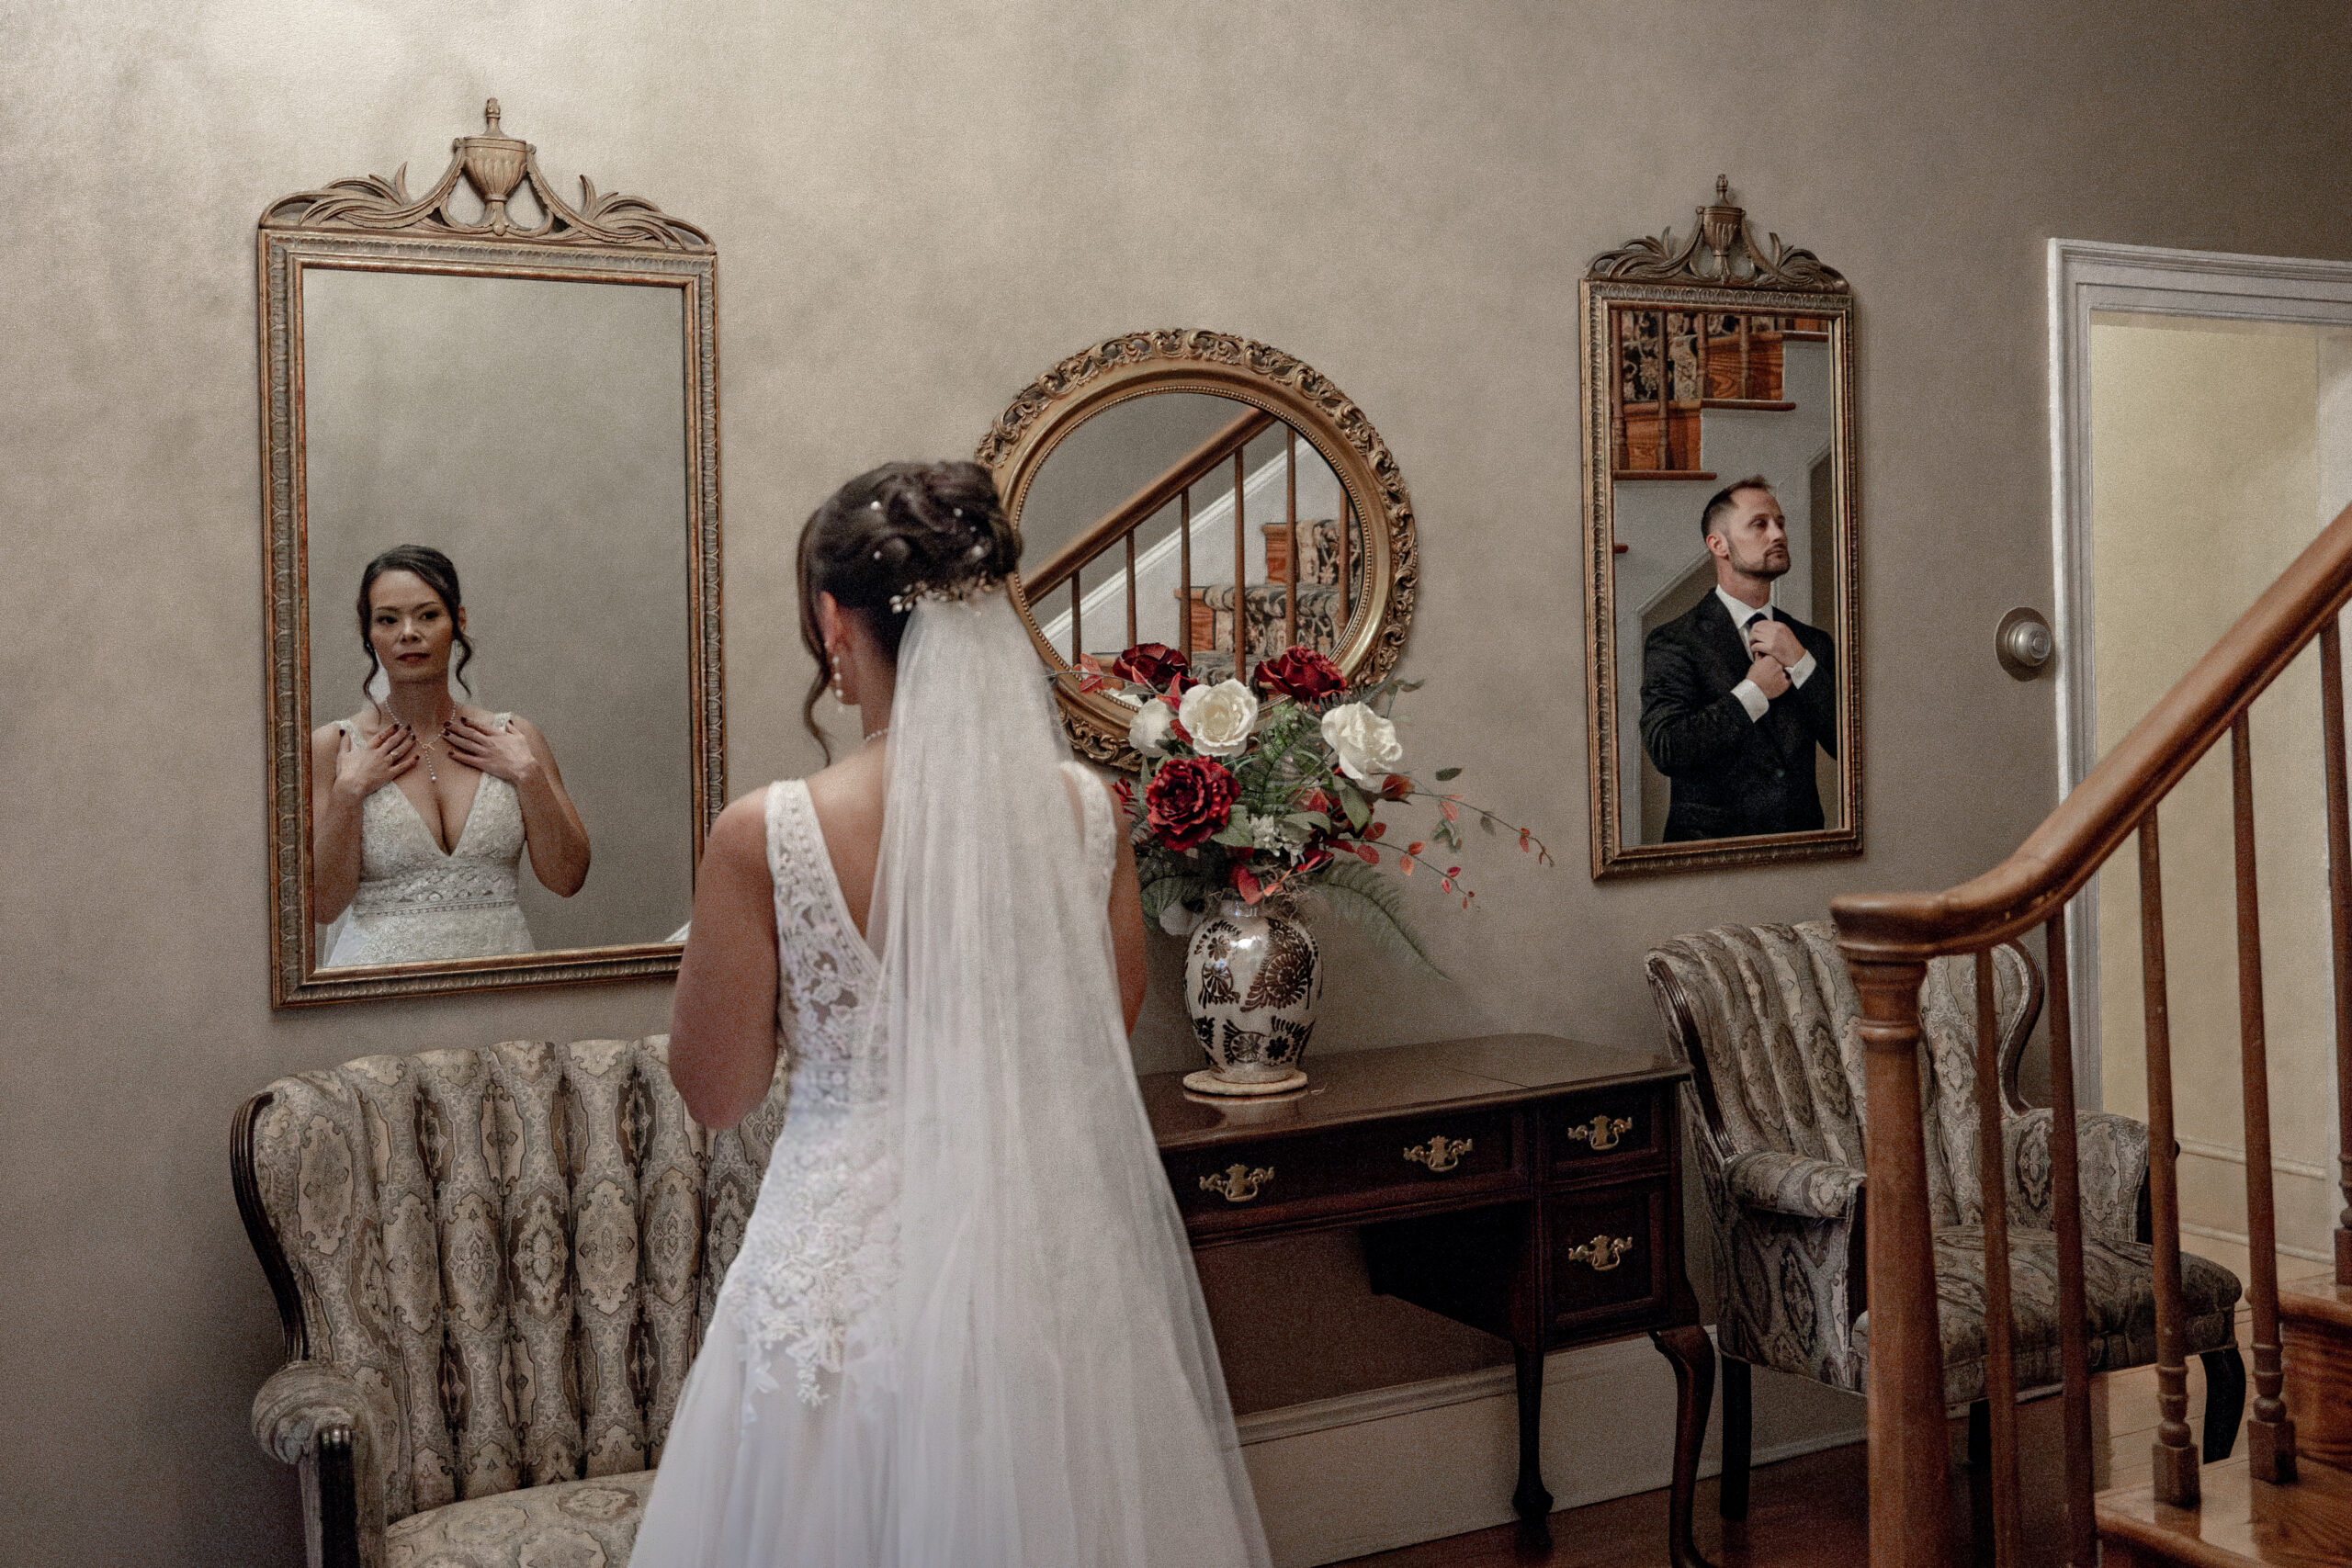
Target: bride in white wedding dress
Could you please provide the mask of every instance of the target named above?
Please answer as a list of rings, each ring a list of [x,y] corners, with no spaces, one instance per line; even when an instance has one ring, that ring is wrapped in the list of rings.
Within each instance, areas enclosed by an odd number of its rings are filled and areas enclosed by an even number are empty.
[[[354,716],[319,728],[311,735],[312,919],[334,926],[322,965],[333,967],[529,953],[535,944],[515,897],[518,866],[527,845],[534,873],[548,889],[568,898],[584,884],[590,859],[588,836],[544,735],[526,719],[456,702],[450,689],[472,656],[458,573],[446,554],[428,547],[402,544],[378,556],[362,573],[356,608],[362,647],[369,655],[368,704]]]
[[[1142,925],[1135,874],[1111,796],[1070,755],[1028,636],[1001,587],[1018,550],[986,470],[965,463],[888,466],[854,480],[812,516],[799,546],[803,633],[826,683],[862,715],[865,743],[810,779],[775,784],[729,806],[710,832],[674,1005],[670,1071],[698,1121],[729,1127],[763,1100],[781,1055],[788,1065],[787,1110],[758,1201],[673,1419],[631,1562],[638,1568],[1249,1568],[1268,1561],[1188,1247],[1141,1108],[1125,1037],[1143,998]]]

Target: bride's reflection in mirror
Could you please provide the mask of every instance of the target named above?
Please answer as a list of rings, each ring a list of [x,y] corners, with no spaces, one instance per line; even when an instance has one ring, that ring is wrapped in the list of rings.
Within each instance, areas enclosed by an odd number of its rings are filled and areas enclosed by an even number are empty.
[[[517,875],[526,848],[536,878],[551,892],[568,898],[584,885],[590,863],[589,838],[545,737],[528,718],[459,700],[473,651],[457,569],[440,550],[411,544],[385,550],[362,573],[356,608],[359,640],[368,660],[364,704],[353,715],[319,727],[311,735],[313,850],[312,919],[332,928],[321,943],[327,967],[457,959],[534,951],[533,938],[516,899]]]

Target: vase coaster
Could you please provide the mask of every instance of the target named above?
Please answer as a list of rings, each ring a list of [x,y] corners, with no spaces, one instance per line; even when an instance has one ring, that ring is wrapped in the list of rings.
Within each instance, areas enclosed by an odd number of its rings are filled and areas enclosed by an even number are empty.
[[[1295,1068],[1283,1077],[1263,1082],[1238,1083],[1220,1078],[1212,1070],[1203,1069],[1186,1075],[1182,1081],[1183,1089],[1199,1094],[1229,1098],[1260,1097],[1289,1093],[1304,1089],[1308,1081],[1307,1075]]]

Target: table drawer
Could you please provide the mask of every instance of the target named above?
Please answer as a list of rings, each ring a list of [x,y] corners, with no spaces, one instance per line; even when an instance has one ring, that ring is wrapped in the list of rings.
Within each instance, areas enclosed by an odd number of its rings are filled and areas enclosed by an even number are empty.
[[[1665,1150],[1669,1128],[1663,1123],[1672,1111],[1673,1100],[1645,1086],[1619,1091],[1591,1094],[1556,1101],[1545,1110],[1552,1169],[1555,1176],[1621,1165],[1656,1162]]]
[[[1679,1261],[1666,1256],[1673,1235],[1668,1216],[1668,1183],[1660,1179],[1559,1194],[1544,1200],[1544,1221],[1549,1280],[1547,1316],[1554,1332],[1585,1326],[1595,1320],[1622,1314],[1643,1315],[1662,1304],[1668,1290],[1669,1268]]]
[[[1486,1191],[1525,1184],[1526,1162],[1515,1115],[1510,1110],[1408,1117],[1319,1133],[1169,1152],[1163,1157],[1181,1209],[1193,1229],[1223,1229],[1320,1211],[1335,1204],[1360,1211],[1403,1205],[1459,1190]]]

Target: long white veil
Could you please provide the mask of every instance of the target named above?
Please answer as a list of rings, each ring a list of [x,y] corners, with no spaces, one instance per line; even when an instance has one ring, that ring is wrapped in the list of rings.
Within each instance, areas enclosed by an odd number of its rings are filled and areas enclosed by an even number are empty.
[[[1088,864],[1074,797],[1059,765],[1070,757],[1032,644],[1003,592],[917,604],[900,650],[890,728],[886,818],[873,907],[887,987],[880,1011],[901,1170],[895,1503],[899,1562],[969,1568],[1252,1568],[1269,1562],[1184,1233],[1133,1082],[1100,882]]]

